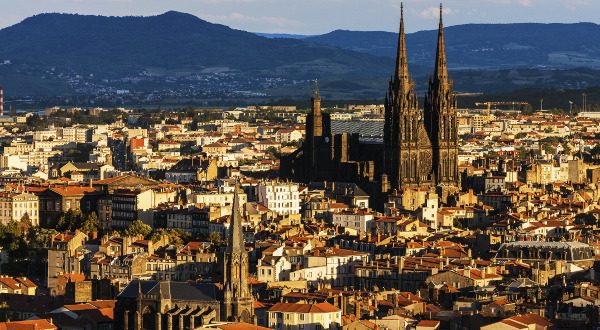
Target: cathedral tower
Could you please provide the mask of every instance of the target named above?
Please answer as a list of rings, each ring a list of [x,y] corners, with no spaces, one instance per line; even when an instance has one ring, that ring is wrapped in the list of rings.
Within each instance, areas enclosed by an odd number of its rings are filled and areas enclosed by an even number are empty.
[[[331,146],[331,120],[329,114],[321,112],[321,98],[317,81],[314,81],[313,96],[311,100],[311,112],[307,117],[307,134],[304,144],[305,160],[304,173],[301,180],[307,182],[313,180],[323,180],[328,178],[331,165],[331,159],[332,155]]]
[[[238,193],[239,187],[238,182],[236,182],[232,207],[231,221],[228,233],[227,244],[223,257],[223,299],[221,311],[221,321],[240,321],[249,323],[253,323],[253,297],[248,282],[249,271],[248,254],[245,248],[242,225]]]
[[[425,119],[433,149],[433,167],[436,185],[458,186],[459,179],[458,166],[458,139],[457,114],[455,100],[453,93],[453,86],[448,76],[443,21],[443,10],[440,4],[440,15],[437,50],[436,55],[434,76],[429,80],[429,88],[425,103]]]
[[[431,145],[418,104],[418,99],[414,90],[414,81],[409,77],[406,43],[404,25],[403,7],[401,4],[401,14],[395,73],[390,80],[385,102],[384,145],[384,173],[390,182],[390,188],[395,189],[412,186],[428,185],[431,181],[432,168],[431,163],[432,156]]]

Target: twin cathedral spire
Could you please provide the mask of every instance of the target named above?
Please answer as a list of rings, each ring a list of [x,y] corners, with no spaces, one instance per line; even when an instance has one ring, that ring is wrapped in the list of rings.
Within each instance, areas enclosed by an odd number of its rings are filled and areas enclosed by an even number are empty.
[[[448,76],[443,23],[443,9],[440,5],[440,18],[434,74],[429,83],[429,90],[426,97],[423,111],[419,107],[419,102],[414,89],[414,82],[409,75],[406,38],[404,24],[403,5],[401,5],[401,13],[395,73],[390,80],[385,102],[384,151],[384,173],[390,189],[400,189],[412,186],[436,186],[441,184],[458,185],[458,145],[456,119],[456,111],[451,83]]]

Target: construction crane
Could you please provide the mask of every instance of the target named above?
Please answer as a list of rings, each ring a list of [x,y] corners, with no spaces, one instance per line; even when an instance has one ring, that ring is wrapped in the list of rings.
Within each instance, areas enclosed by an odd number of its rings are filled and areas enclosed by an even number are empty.
[[[515,110],[515,106],[525,106],[530,104],[528,102],[514,101],[506,101],[504,102],[476,102],[475,105],[478,106],[487,106],[487,114],[490,115],[491,113],[491,107],[494,106],[512,106],[512,110],[514,111]]]

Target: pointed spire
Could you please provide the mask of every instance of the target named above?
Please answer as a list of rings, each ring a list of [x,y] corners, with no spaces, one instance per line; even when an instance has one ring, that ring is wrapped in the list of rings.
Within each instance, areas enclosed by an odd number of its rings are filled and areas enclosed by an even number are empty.
[[[314,79],[313,92],[313,96],[311,100],[312,102],[312,113],[314,117],[317,117],[321,115],[321,101],[319,88],[318,84],[318,80]],[[322,122],[318,121],[320,122],[315,123],[317,130],[321,130]],[[319,135],[318,136],[322,135],[322,132],[319,133],[315,135]]]
[[[401,3],[401,15],[399,31],[399,35],[397,52],[396,67],[396,73],[395,78],[397,82],[401,86],[401,90],[407,90],[409,83],[408,61],[407,56],[406,41],[404,25],[403,7],[403,3]]]
[[[443,6],[444,5],[440,4],[440,15],[438,37],[438,42],[437,47],[435,68],[434,79],[441,81],[447,81],[448,77],[445,44],[444,30],[443,21]]]
[[[242,219],[240,211],[238,191],[239,189],[239,181],[236,179],[235,183],[234,194],[233,198],[231,220],[229,230],[228,244],[227,249],[228,252],[237,251],[241,251],[245,250],[244,243],[242,225]]]

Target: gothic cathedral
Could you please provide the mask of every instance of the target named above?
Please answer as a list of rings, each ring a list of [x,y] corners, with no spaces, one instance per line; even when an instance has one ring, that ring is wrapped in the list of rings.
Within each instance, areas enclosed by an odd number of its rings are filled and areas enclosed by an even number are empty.
[[[430,79],[424,103],[420,103],[415,91],[415,84],[409,73],[403,9],[401,14],[395,71],[389,82],[385,100],[385,118],[383,130],[383,144],[361,141],[358,133],[345,133],[332,134],[332,121],[330,116],[321,110],[321,98],[316,84],[313,92],[312,109],[306,119],[306,136],[303,146],[291,154],[281,158],[281,177],[307,183],[329,181],[353,182],[365,189],[374,200],[373,205],[383,206],[387,195],[411,187],[421,187],[435,189],[444,199],[459,188],[457,111],[453,87],[448,75],[442,12],[441,8],[434,74]]]
[[[435,71],[429,83],[429,90],[425,100],[424,111],[419,110],[419,102],[414,89],[414,82],[409,76],[403,10],[401,16],[395,75],[390,80],[385,102],[384,147],[383,182],[389,182],[389,188],[398,190],[407,187],[429,187],[442,185],[457,186],[459,178],[458,167],[458,142],[456,108],[451,82],[448,76],[442,18],[442,9],[440,6],[440,20]]]

